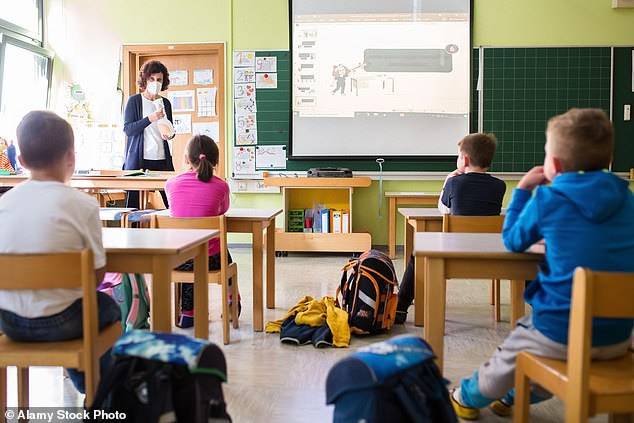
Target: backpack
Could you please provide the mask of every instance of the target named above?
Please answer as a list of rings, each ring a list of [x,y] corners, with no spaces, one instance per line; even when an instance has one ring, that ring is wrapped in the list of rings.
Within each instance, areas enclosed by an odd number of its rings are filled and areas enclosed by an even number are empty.
[[[450,402],[445,380],[434,362],[435,357],[429,346],[422,338],[408,335],[403,335],[383,342],[375,343],[361,349],[335,364],[329,372],[326,384],[326,396],[327,404],[335,404],[333,423],[389,423],[393,422],[406,423],[457,423],[457,418]]]
[[[113,348],[115,359],[113,367],[101,379],[89,415],[98,421],[109,421],[115,416],[122,416],[126,422],[137,423],[179,422],[194,423],[231,423],[231,418],[227,413],[221,384],[226,381],[226,360],[219,347],[206,341],[183,335],[168,333],[158,333],[141,330],[133,330],[120,337]]]
[[[142,274],[108,272],[99,286],[98,290],[107,294],[120,306],[123,328],[125,332],[134,329],[149,329],[149,314],[150,306],[149,295],[146,282]]]
[[[396,312],[397,296],[394,292],[394,288],[399,285],[391,259],[385,254],[376,250],[368,250],[356,258],[351,258],[344,267],[340,285],[337,289],[336,296],[336,304],[347,312],[349,316],[349,325],[352,332],[358,334],[371,334],[388,330],[393,326]],[[352,271],[348,277],[348,270]],[[338,298],[341,293],[341,302]]]

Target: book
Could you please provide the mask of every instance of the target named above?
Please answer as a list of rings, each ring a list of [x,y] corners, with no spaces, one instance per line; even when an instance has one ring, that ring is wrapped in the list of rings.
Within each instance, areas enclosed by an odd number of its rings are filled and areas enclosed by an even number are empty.
[[[341,233],[342,231],[342,211],[340,210],[332,210],[331,215],[331,232],[334,233]]]
[[[320,212],[321,228],[321,232],[324,233],[329,233],[330,231],[330,210],[328,209],[321,209]]]
[[[349,211],[347,210],[342,210],[342,214],[341,225],[342,227],[341,232],[344,233],[349,233],[350,231],[350,226]]]

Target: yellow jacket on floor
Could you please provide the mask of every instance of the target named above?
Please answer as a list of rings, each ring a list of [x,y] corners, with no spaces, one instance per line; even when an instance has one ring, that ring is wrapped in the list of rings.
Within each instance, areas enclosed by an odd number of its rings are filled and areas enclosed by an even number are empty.
[[[309,296],[305,296],[280,319],[266,323],[266,333],[279,333],[283,322],[291,316],[295,316],[295,323],[318,327],[327,324],[333,336],[333,345],[336,347],[348,347],[350,339],[350,329],[348,323],[348,316],[347,312],[335,306],[334,298],[326,296],[320,300],[316,300]]]

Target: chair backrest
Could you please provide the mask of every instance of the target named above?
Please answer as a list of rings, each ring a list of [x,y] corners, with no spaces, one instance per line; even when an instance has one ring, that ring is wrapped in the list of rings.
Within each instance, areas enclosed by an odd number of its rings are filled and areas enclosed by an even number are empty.
[[[566,412],[576,413],[579,407],[588,407],[589,400],[583,400],[585,396],[589,395],[589,372],[591,356],[592,324],[592,317],[617,318],[634,318],[634,273],[616,272],[595,272],[585,268],[578,267],[575,271],[573,281],[569,331],[568,368],[569,385],[567,389]],[[581,410],[582,415],[588,415],[588,410]]]
[[[222,215],[210,217],[190,217],[184,218],[159,215],[152,215],[150,227],[155,228],[190,229],[215,229],[219,230],[221,268],[221,278],[225,278],[226,269],[228,265],[226,225],[226,217]]]
[[[48,254],[0,254],[0,290],[8,290],[27,289],[82,288],[83,298],[83,344],[85,357],[92,357],[98,331],[97,319],[96,282],[92,250],[85,249],[80,251]]]
[[[476,233],[501,233],[505,216],[501,215],[491,216],[471,216],[453,215],[445,214],[443,217],[443,232]]]

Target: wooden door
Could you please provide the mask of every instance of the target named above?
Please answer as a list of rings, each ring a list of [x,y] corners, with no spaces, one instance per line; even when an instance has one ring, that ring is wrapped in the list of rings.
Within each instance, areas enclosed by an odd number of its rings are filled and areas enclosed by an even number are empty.
[[[220,151],[218,168],[214,173],[221,178],[225,178],[226,161],[225,152],[227,151],[225,139],[225,77],[224,73],[225,65],[225,48],[224,43],[206,43],[198,44],[123,45],[123,64],[124,68],[123,77],[124,97],[126,101],[129,96],[140,92],[136,84],[139,71],[143,64],[151,60],[158,60],[166,66],[169,72],[187,71],[187,85],[174,85],[172,80],[167,91],[160,94],[167,98],[170,91],[194,91],[194,111],[180,111],[172,104],[174,115],[191,115],[192,129],[195,123],[217,123],[219,127],[217,143]],[[198,88],[216,88],[215,116],[199,116]],[[174,167],[177,172],[184,170],[183,157],[186,144],[193,134],[189,133],[176,135],[172,143],[172,154]],[[213,82],[210,84],[194,84],[194,70],[212,70]]]

